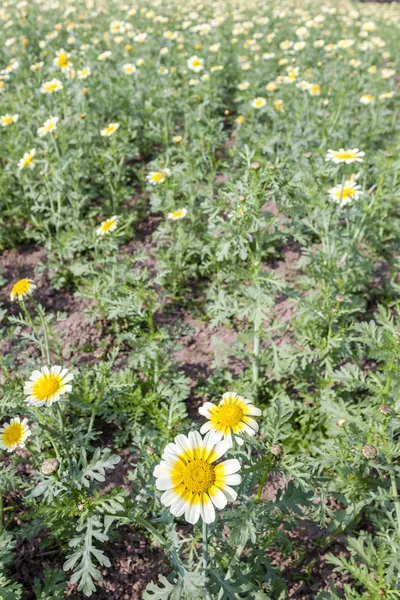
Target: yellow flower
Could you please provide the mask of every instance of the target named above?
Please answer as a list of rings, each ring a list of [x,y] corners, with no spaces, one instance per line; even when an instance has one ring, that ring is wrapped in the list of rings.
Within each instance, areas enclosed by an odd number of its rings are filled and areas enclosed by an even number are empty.
[[[165,448],[160,463],[155,468],[153,473],[156,478],[156,485],[157,489],[164,492],[161,497],[161,503],[170,508],[171,513],[177,517],[184,515],[187,522],[194,524],[201,518],[206,524],[215,521],[215,507],[222,510],[229,501],[234,501],[238,493],[230,486],[240,484],[241,478],[239,474],[240,464],[237,459],[226,460],[215,464],[228,450],[230,446],[228,441],[219,441],[211,432],[203,438],[198,432],[192,431],[186,436],[181,434],[175,437],[174,443],[169,443]]]
[[[319,96],[321,93],[321,88],[319,84],[310,84],[310,86],[308,86],[307,90],[311,96]]]
[[[363,158],[365,153],[357,148],[346,150],[342,148],[340,150],[336,151],[329,149],[326,156],[326,161],[330,161],[336,163],[343,163],[350,164],[354,162],[363,162]]]
[[[254,109],[255,108],[259,110],[260,109],[266,105],[266,99],[262,97],[256,97],[251,103]]]
[[[163,183],[166,179],[167,177],[170,173],[170,169],[166,168],[161,171],[153,172],[153,171],[149,173],[146,177],[147,181],[151,184],[153,185],[157,185]]]
[[[49,369],[46,365],[39,370],[34,370],[28,382],[26,382],[24,388],[24,393],[27,397],[26,400],[28,404],[38,407],[45,405],[49,406],[60,399],[61,396],[71,391],[72,387],[69,383],[74,377],[68,370],[59,366],[51,366]]]
[[[38,128],[37,133],[39,137],[43,137],[49,133],[54,131],[57,127],[58,119],[59,121],[58,117],[52,116],[47,119],[42,127]]]
[[[245,82],[242,82],[237,86],[240,91],[244,91],[244,90],[248,89],[249,85],[250,85],[248,81],[243,81]]]
[[[134,41],[135,41],[140,44],[144,44],[146,42],[147,38],[147,33],[139,33],[134,37]]]
[[[125,74],[130,75],[136,72],[136,67],[135,65],[130,63],[127,63],[122,66],[122,70]]]
[[[187,65],[190,70],[197,73],[198,72],[202,71],[204,68],[204,63],[203,59],[196,57],[198,56],[193,56],[187,61]]]
[[[200,432],[204,434],[211,430],[221,439],[224,438],[232,445],[232,434],[240,446],[244,443],[242,438],[236,435],[245,432],[253,437],[258,430],[258,425],[252,417],[262,415],[261,410],[253,405],[249,400],[233,392],[228,392],[223,395],[222,401],[218,405],[207,402],[199,409],[199,413],[209,420],[201,427]]]
[[[239,115],[235,120],[236,123],[240,125],[244,123],[246,120],[246,119],[243,115]]]
[[[0,122],[3,127],[5,127],[15,123],[18,121],[19,115],[17,114],[12,115],[8,114],[4,114],[6,115],[0,116]]]
[[[1,429],[0,427],[0,448],[1,448],[10,452],[19,447],[24,448],[26,439],[32,434],[29,428],[27,418],[21,421],[20,417],[12,418],[9,423],[5,423]]]
[[[109,233],[115,230],[117,226],[118,219],[117,215],[112,217],[102,222],[100,226],[96,229],[96,232],[98,236],[103,236],[104,234]]]
[[[270,92],[276,91],[279,87],[279,85],[275,82],[269,82],[265,87],[266,90]]]
[[[183,139],[184,138],[180,135],[177,135],[172,137],[172,141],[177,144],[181,143]]]
[[[35,71],[37,71],[43,67],[44,63],[42,60],[41,62],[37,62],[33,64],[30,66],[30,70]]]
[[[275,99],[273,103],[277,111],[282,112],[284,111],[284,104],[282,100],[280,99]]]
[[[386,80],[394,76],[395,74],[395,70],[387,68],[385,68],[381,70],[381,72],[382,78]]]
[[[89,67],[84,67],[84,68],[80,70],[79,69],[77,73],[78,79],[85,79],[89,77],[91,73],[91,68]]]
[[[56,54],[56,56],[53,61],[53,64],[58,67],[62,70],[66,70],[67,69],[71,66],[70,55],[68,52],[63,49],[60,49]]]
[[[360,97],[360,103],[365,105],[370,104],[374,102],[375,98],[373,95],[369,94],[366,94]]]
[[[21,299],[25,296],[31,293],[36,287],[35,283],[30,279],[25,278],[20,280],[15,283],[10,294],[10,297],[13,302],[16,298]]]
[[[187,209],[185,208],[181,208],[169,213],[168,212],[167,218],[171,220],[179,220],[184,218],[187,214]]]
[[[57,79],[54,79],[43,83],[40,89],[42,93],[48,94],[52,94],[63,89],[63,85],[61,81]]]
[[[23,157],[19,160],[18,165],[19,170],[21,170],[25,168],[25,167],[29,167],[30,169],[34,169],[34,164],[33,159],[35,155],[36,151],[34,148],[29,151],[25,153],[24,153]]]
[[[101,130],[100,134],[104,137],[111,137],[118,129],[120,125],[119,123],[115,122],[116,123],[111,123],[107,126]]]
[[[352,200],[356,200],[362,195],[361,186],[356,183],[356,181],[350,179],[350,180],[345,181],[343,185],[341,184],[334,187],[329,190],[329,194],[332,200],[340,204],[340,208],[352,202]]]
[[[380,93],[379,99],[382,100],[392,98],[394,94],[394,91],[388,91],[390,92],[385,92],[381,94]]]
[[[165,39],[174,40],[178,37],[178,34],[175,32],[167,31],[163,33],[163,36]]]
[[[104,61],[111,57],[111,51],[106,51],[98,55],[97,60],[102,61]]]

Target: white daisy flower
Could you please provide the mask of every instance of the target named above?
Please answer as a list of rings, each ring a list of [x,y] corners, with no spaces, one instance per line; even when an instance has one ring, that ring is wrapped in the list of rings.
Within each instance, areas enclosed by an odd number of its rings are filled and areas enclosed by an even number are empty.
[[[194,524],[201,518],[206,524],[215,521],[215,507],[222,510],[229,501],[234,501],[238,495],[231,485],[240,485],[241,479],[239,474],[240,464],[237,459],[231,459],[215,464],[231,447],[227,440],[219,441],[212,431],[203,438],[198,431],[192,431],[186,436],[181,434],[175,438],[174,443],[170,443],[165,447],[160,464],[156,466],[153,473],[157,479],[156,484],[157,489],[164,492],[161,497],[161,501],[165,506],[169,507],[172,514],[177,517],[184,515],[187,522]]]
[[[55,402],[60,400],[61,396],[72,391],[72,386],[68,383],[73,379],[74,375],[69,373],[67,369],[60,366],[52,366],[49,368],[46,365],[39,370],[35,370],[25,384],[24,388],[24,392],[27,397],[26,399],[27,403],[37,407],[45,405],[50,406]]]

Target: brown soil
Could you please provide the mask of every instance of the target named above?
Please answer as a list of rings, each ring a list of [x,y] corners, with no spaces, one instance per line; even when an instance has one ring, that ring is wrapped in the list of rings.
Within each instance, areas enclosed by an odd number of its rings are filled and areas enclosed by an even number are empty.
[[[35,292],[35,300],[43,305],[48,312],[64,312],[66,317],[55,328],[62,338],[62,358],[67,362],[95,362],[93,351],[101,344],[110,346],[112,341],[98,323],[91,324],[84,316],[91,302],[77,298],[67,290],[54,290],[45,268],[46,254],[43,248],[30,245],[16,250],[5,251],[0,257],[0,273],[7,282],[0,290],[0,301],[11,315],[20,311],[17,303],[10,301],[10,293],[13,283],[23,277],[33,278],[38,286]],[[207,379],[218,365],[224,366],[236,377],[244,367],[234,355],[238,332],[235,328],[220,326],[213,328],[184,309],[170,307],[156,316],[156,325],[163,327],[179,322],[191,328],[191,333],[183,337],[175,356],[181,368],[193,381],[193,391],[189,403],[189,411],[194,419],[198,417],[197,409],[203,399],[196,394],[196,384]],[[97,600],[139,600],[148,582],[170,572],[168,562],[162,551],[154,546],[146,534],[124,525],[118,532],[118,538],[107,545],[107,553],[113,566],[102,571],[104,577],[92,599]],[[326,562],[325,555],[330,550],[343,551],[338,545],[321,551],[322,530],[316,531],[314,525],[306,523],[289,534],[298,542],[303,553],[301,561],[295,551],[290,557],[283,557],[271,550],[267,554],[289,582],[289,598],[293,600],[312,600],[316,591],[327,589],[330,580],[338,585],[338,579]],[[20,543],[17,548],[14,574],[24,586],[28,600],[33,600],[32,586],[34,577],[40,577],[45,566],[61,569],[64,558],[55,550],[50,550],[42,543],[47,534],[43,533],[34,539]],[[121,255],[143,252],[144,260],[150,270],[154,264],[151,254],[153,244],[151,238],[159,222],[158,217],[149,217],[140,224],[136,238],[121,248]],[[300,250],[296,245],[289,245],[280,258],[269,266],[288,281],[293,280],[297,273]],[[122,451],[120,463],[108,479],[107,487],[121,486],[132,492],[127,474],[132,465],[132,457],[128,451]],[[292,319],[294,302],[282,294],[277,297],[272,316],[286,322]],[[277,490],[285,486],[285,481],[278,477],[270,477],[265,486],[262,497],[265,501],[274,502]],[[3,340],[0,351],[14,354],[18,340]],[[67,596],[72,600],[83,600],[84,596],[76,591],[76,586],[68,586]],[[23,511],[22,504],[20,511],[16,511],[15,524],[21,523],[18,516]],[[265,207],[271,212],[275,211],[272,204]],[[308,572],[312,564],[312,575]]]

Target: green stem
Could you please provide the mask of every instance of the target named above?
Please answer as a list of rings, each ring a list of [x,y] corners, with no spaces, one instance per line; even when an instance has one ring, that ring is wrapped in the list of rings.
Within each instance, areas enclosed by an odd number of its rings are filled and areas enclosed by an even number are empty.
[[[99,394],[94,404],[87,432],[88,435],[90,433],[93,427],[95,418],[99,407],[103,397],[106,385],[107,377],[107,367],[103,362],[103,375],[101,387]]]
[[[398,533],[400,534],[400,504],[399,495],[397,487],[395,472],[391,469],[390,473],[391,491],[392,496],[395,507],[397,524]],[[386,436],[384,436],[383,441],[384,448],[388,465],[392,468],[392,460],[388,441]]]
[[[262,476],[260,480],[256,496],[255,501],[255,503],[259,503],[261,499],[261,495],[269,473],[269,470],[266,470]]]
[[[207,590],[206,581],[207,583],[207,569],[209,557],[208,552],[208,525],[203,520],[202,527],[202,535],[203,557],[203,571],[204,583],[203,585],[205,589],[206,599],[211,600],[211,597]]]
[[[257,386],[258,381],[259,377],[259,362],[260,340],[260,336],[258,330],[254,327],[253,350],[253,383]]]
[[[55,406],[55,411],[57,414],[59,425],[60,433],[64,450],[69,466],[70,468],[71,466],[71,459],[68,446],[65,435],[65,431],[63,419],[63,415],[60,407],[59,402],[56,402],[54,406]]]
[[[25,315],[28,324],[32,329],[34,335],[39,345],[43,360],[47,359],[46,358],[45,351],[41,343],[40,337],[36,328],[23,300],[24,299],[20,299],[19,302],[20,306],[22,309]],[[31,300],[32,301],[33,301],[31,297],[29,296]]]
[[[42,309],[41,311],[35,301],[31,298],[32,303],[36,310],[37,315],[38,315],[43,329],[44,341],[44,352],[42,346],[40,339],[38,340],[41,346],[42,352],[46,360],[49,369],[51,365],[50,356],[50,352],[49,337],[47,324],[43,315]]]
[[[0,535],[2,534],[3,530],[3,502],[2,495],[0,492]]]

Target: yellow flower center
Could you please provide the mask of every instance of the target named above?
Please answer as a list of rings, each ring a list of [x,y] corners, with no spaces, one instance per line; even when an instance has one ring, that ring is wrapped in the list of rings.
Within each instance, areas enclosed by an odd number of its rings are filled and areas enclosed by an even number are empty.
[[[192,63],[192,67],[198,67],[202,65],[202,63],[198,60],[193,60]]]
[[[345,151],[343,152],[336,152],[335,154],[335,158],[341,160],[353,159],[357,158],[356,154],[353,152]]]
[[[23,295],[29,292],[31,285],[28,279],[23,279],[15,283],[12,289],[12,295]]]
[[[12,123],[13,123],[14,119],[12,116],[5,116],[7,117],[3,117],[2,120],[3,123],[8,125]]]
[[[184,211],[182,210],[177,210],[173,212],[172,211],[171,216],[174,218],[180,218],[184,216]]]
[[[12,445],[17,444],[22,443],[24,432],[24,426],[20,423],[12,423],[7,427],[2,435],[2,439],[4,444],[8,447],[14,446]]]
[[[58,90],[58,83],[53,83],[49,84],[46,84],[45,86],[45,90],[48,92],[53,92]]]
[[[345,199],[354,196],[355,191],[354,188],[350,187],[344,187],[343,189],[339,189],[336,193],[336,196],[339,200],[340,198]]]
[[[241,407],[236,404],[225,404],[218,407],[218,411],[216,411],[216,415],[218,419],[220,425],[226,427],[231,428],[236,426],[242,421],[243,417],[243,411]]]
[[[115,130],[116,129],[115,126],[109,126],[105,128],[105,131],[106,135],[111,135]]]
[[[215,469],[210,463],[202,459],[195,459],[188,463],[182,472],[182,476],[183,484],[186,489],[196,494],[201,494],[208,491],[214,484],[215,480]]]
[[[33,388],[33,394],[38,400],[43,401],[43,400],[48,401],[58,392],[62,389],[62,381],[60,377],[52,373],[51,374],[42,376],[34,383]]]
[[[165,177],[164,173],[160,172],[156,172],[151,175],[151,179],[156,182],[159,183],[163,181],[164,181]]]
[[[115,224],[115,220],[114,219],[110,219],[102,224],[100,228],[102,232],[106,232],[110,230],[113,226]]]
[[[61,53],[57,58],[57,63],[59,67],[64,68],[69,66],[69,61],[68,57],[66,53]]]

